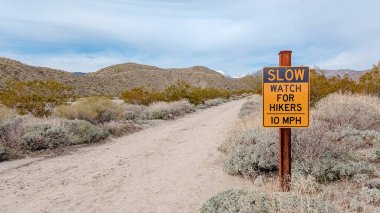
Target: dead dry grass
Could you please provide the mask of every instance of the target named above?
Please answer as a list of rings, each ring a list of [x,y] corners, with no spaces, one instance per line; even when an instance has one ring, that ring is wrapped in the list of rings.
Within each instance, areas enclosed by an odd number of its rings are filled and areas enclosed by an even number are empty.
[[[4,106],[0,105],[0,125],[7,122],[8,120],[12,119],[17,116],[17,115],[16,111]]]

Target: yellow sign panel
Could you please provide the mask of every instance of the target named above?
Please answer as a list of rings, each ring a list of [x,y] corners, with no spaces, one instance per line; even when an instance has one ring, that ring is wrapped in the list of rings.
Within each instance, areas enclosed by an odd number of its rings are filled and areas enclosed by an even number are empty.
[[[305,127],[309,127],[309,116],[310,78],[309,67],[263,67],[263,77],[262,81],[263,85],[263,90],[262,94],[263,98],[263,127],[282,127],[286,128]]]

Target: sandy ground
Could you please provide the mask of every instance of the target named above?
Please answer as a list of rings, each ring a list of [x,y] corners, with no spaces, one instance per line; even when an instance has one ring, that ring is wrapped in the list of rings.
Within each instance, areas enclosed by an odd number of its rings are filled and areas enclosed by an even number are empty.
[[[188,115],[175,121],[164,122],[154,127],[121,138],[115,139],[110,143],[82,148],[67,155],[53,158],[33,158],[0,163],[0,212],[171,212],[197,212],[204,201],[221,191],[233,188],[251,188],[251,182],[240,178],[227,175],[222,171],[222,160],[217,148],[227,135],[229,129],[237,119],[237,114],[245,100],[239,100]]]

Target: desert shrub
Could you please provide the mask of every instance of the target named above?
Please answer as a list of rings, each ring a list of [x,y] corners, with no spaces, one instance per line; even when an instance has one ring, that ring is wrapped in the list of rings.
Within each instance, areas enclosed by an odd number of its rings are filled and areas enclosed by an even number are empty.
[[[229,153],[233,151],[238,145],[242,145],[247,146],[252,145],[256,143],[255,138],[255,131],[250,129],[243,129],[239,131],[235,131],[231,132],[224,142],[218,147],[218,150],[223,152],[225,153]]]
[[[244,84],[248,86],[249,90],[244,93],[250,93],[261,94],[262,92],[262,72],[257,72],[249,75],[244,76],[239,80]],[[242,94],[241,92],[240,94]]]
[[[178,101],[182,99],[187,99],[192,103],[198,104],[202,102],[201,98],[195,95],[192,95],[191,92],[193,89],[191,85],[184,81],[177,81],[177,83],[169,86],[165,88],[165,89],[163,92],[166,101]]]
[[[206,88],[194,87],[184,81],[178,81],[177,83],[169,86],[163,91],[164,96],[166,101],[178,101],[182,99],[187,99],[190,103],[198,105],[199,104],[203,104],[206,100],[218,98],[226,98],[228,99],[231,95],[231,94],[228,90],[213,88]]]
[[[101,128],[97,127],[86,121],[80,120],[52,119],[41,119],[29,116],[20,116],[0,126],[0,148],[2,149],[1,160],[13,159],[23,157],[36,151],[50,150],[70,145],[85,143],[91,143],[98,142],[108,137],[109,134],[107,130],[102,130]]]
[[[200,110],[209,108],[209,106],[205,104],[200,104],[196,105],[196,107],[197,111],[199,109]]]
[[[333,93],[340,92],[346,93],[347,92],[351,93],[360,92],[358,84],[347,75],[342,77],[336,76],[329,78],[325,76],[323,71],[319,70],[319,68],[310,71],[310,83],[311,81],[310,90],[310,101],[312,106],[316,104],[320,100],[328,95]]]
[[[118,136],[118,137],[122,136],[126,134],[135,132],[141,129],[141,126],[138,125],[132,122],[128,122],[120,121],[119,122],[115,121],[110,121],[112,122],[104,123],[101,126],[101,128],[109,133],[114,136]]]
[[[15,111],[7,107],[0,105],[0,125],[3,124],[9,120],[10,120],[16,117],[17,115]]]
[[[319,182],[325,182],[347,178],[362,174],[370,174],[373,172],[371,167],[365,162],[359,159],[355,158],[355,151],[362,148],[378,146],[380,142],[380,133],[373,130],[367,130],[373,125],[380,121],[379,99],[371,96],[332,94],[319,101],[311,113],[312,118],[309,129],[295,129],[293,132],[293,138],[292,147],[293,157],[297,163],[296,169],[306,174],[313,175]]]
[[[366,174],[355,174],[352,178],[353,182],[361,184],[365,184],[369,179],[369,176]]]
[[[249,98],[242,106],[239,112],[239,115],[238,115],[240,118],[250,114],[254,112],[259,109],[260,109],[260,102],[258,102],[257,98]]]
[[[308,131],[309,133],[304,138],[297,135],[295,139],[297,143],[293,143],[293,158],[295,162],[294,170],[302,173],[305,175],[312,175],[319,182],[324,183],[345,178],[351,178],[355,175],[360,174],[373,174],[373,169],[368,163],[357,158],[352,153],[363,144],[365,140],[353,140],[344,141],[343,139],[338,143],[326,134],[321,136],[320,136],[312,131]],[[317,146],[310,141],[319,142],[321,143]]]
[[[339,180],[345,178],[351,178],[357,174],[373,174],[374,168],[367,163],[362,161],[358,161],[352,160],[342,159],[341,156],[326,156],[312,162],[305,163],[301,162],[296,162],[295,169],[299,172],[305,175],[310,175],[314,177],[318,182],[323,183],[327,183],[332,181]]]
[[[305,176],[297,173],[293,174],[292,173],[291,182],[292,189],[297,191],[298,193],[303,194],[315,194],[322,191],[323,186],[321,185],[323,184],[318,183],[314,176],[310,175]]]
[[[147,106],[141,105],[126,104],[125,109],[124,115],[124,119],[128,120],[141,119],[145,118],[146,117],[144,113],[146,110]]]
[[[208,200],[202,207],[200,211],[202,213],[218,213],[239,212],[269,212],[270,208],[271,202],[270,198],[262,192],[250,193],[246,191],[242,190],[229,190],[227,191],[221,192],[216,195]]]
[[[5,148],[1,143],[0,145],[0,162],[6,159],[6,152]]]
[[[217,98],[215,99],[206,100],[205,102],[205,106],[206,105],[211,107],[212,106],[217,106],[222,104],[226,102],[227,102],[227,100],[222,98]]]
[[[191,104],[187,101],[183,100],[182,101],[166,102],[159,102],[151,104],[145,111],[144,113],[145,113],[148,119],[163,119],[165,120],[170,119],[195,111],[195,106]]]
[[[308,129],[292,129],[292,158],[297,161],[302,162],[314,162],[314,160],[318,159],[333,151],[334,149],[334,144],[326,134],[326,133],[330,131],[329,124],[325,122],[317,120],[312,120]]]
[[[379,96],[380,94],[380,62],[376,65],[374,65],[372,69],[364,74],[360,77],[359,82],[352,80],[348,75],[340,76],[336,76],[329,78],[325,76],[323,71],[322,71],[317,68],[311,71],[310,79],[311,83],[311,91],[310,95],[311,99],[311,104],[313,105],[323,98],[332,93],[340,92],[347,93],[354,93],[367,94]]]
[[[375,204],[379,205],[380,203],[380,190],[376,188],[372,188],[364,187],[362,190],[362,194],[363,194],[367,202],[371,204]]]
[[[380,132],[379,132],[372,130],[358,130],[349,126],[348,127],[338,128],[332,131],[326,133],[326,134],[329,138],[331,141],[335,141],[337,142],[334,147],[335,151],[344,152],[348,152],[362,148],[371,147],[375,146],[380,144]]]
[[[253,145],[245,146],[238,145],[227,157],[225,161],[224,167],[224,171],[229,174],[234,175],[241,175],[247,177],[253,178],[262,173],[272,172],[276,171],[278,164],[278,150],[277,143],[273,141],[267,140],[264,142],[259,142]]]
[[[152,104],[146,109],[145,113],[148,119],[162,119],[167,120],[173,118],[174,118],[174,116],[170,114],[168,106],[169,103],[165,102],[157,102]]]
[[[226,89],[210,88],[204,88],[194,87],[190,89],[189,94],[185,98],[189,99],[190,102],[194,104],[200,104],[205,103],[206,100],[221,98],[224,99],[228,99],[233,95],[233,91],[225,90]]]
[[[255,154],[256,154],[253,146],[240,146],[236,148],[233,153],[229,155],[225,161],[223,171],[231,175],[241,175],[245,177],[253,178],[257,176],[259,174],[258,171],[257,159],[255,158]]]
[[[345,126],[349,125],[355,128],[360,130],[367,129],[376,123],[380,122],[380,99],[371,96],[359,95],[350,95],[336,94],[332,94],[320,101],[312,112],[312,119],[325,121],[329,123],[330,127],[335,128],[339,126]]]
[[[370,148],[376,150],[380,143],[380,132],[373,130],[368,130],[369,124],[379,122],[380,109],[374,109],[379,103],[379,99],[369,96],[333,94],[326,97],[317,104],[311,113],[312,118],[309,129],[292,129],[292,158],[294,163],[293,171],[314,178],[317,182],[324,183],[337,180],[354,177],[356,175],[373,175],[374,169],[365,159],[376,159],[376,152],[372,153],[368,158],[359,155],[356,151],[365,148]],[[254,177],[262,172],[273,174],[277,166],[278,140],[278,132],[273,129],[261,128],[261,110],[260,108],[252,113],[241,118],[236,127],[218,149],[227,154],[223,171],[233,175],[241,175],[249,177]],[[371,117],[365,115],[371,112]],[[336,112],[343,109],[343,112]],[[331,114],[328,116],[322,113]],[[364,112],[359,111],[363,109]]]
[[[143,88],[144,87],[138,87],[140,88],[135,88],[129,91],[126,91],[122,92],[121,97],[126,103],[142,105],[149,105],[149,104],[154,102],[163,101],[164,99],[164,97],[162,93],[158,92],[149,91]]]
[[[365,154],[364,157],[367,161],[372,162],[380,162],[380,147],[378,146],[376,147],[368,153]]]
[[[190,113],[195,111],[194,105],[190,104],[189,102],[185,100],[180,100],[182,101],[173,102],[169,104],[169,110],[170,114],[174,115],[175,116],[181,116],[187,113]]]
[[[101,129],[86,121],[82,120],[75,120],[71,121],[67,121],[67,122],[64,126],[65,131],[67,132],[70,138],[70,144],[74,145],[78,144],[89,143],[95,143],[107,138],[110,134],[106,131]]]
[[[85,98],[82,98],[77,101],[71,105],[65,105],[57,107],[54,111],[54,115],[60,117],[71,119],[76,119],[85,120],[90,122],[94,124],[109,122],[113,120],[119,120],[123,119],[124,113],[124,104],[120,104],[113,102],[110,98],[102,97],[89,97]]]
[[[70,100],[74,98],[71,87],[65,85],[54,81],[44,81],[36,80],[25,82],[20,81],[16,80],[12,80],[6,82],[4,89],[0,90],[0,102],[4,105],[17,110],[19,114],[26,114],[30,113],[35,116],[40,117],[49,116],[54,107],[65,103]]]
[[[252,191],[248,192],[243,190],[229,190],[227,191],[221,192],[216,195],[205,202],[200,210],[201,213],[210,213],[249,212],[340,212],[340,209],[336,206],[332,204],[322,197],[301,197],[292,193],[276,193],[270,194],[259,191]]]
[[[219,150],[227,154],[224,166],[224,171],[229,174],[236,175],[240,175],[252,178],[262,173],[274,172],[277,168],[278,164],[278,133],[272,129],[265,129],[258,123],[253,123],[253,125],[243,127],[238,125],[238,130],[232,131],[228,138],[223,142],[219,148]],[[242,120],[242,123],[250,122],[254,119],[254,122],[259,122],[260,118],[256,115],[252,115],[253,119],[249,116]]]
[[[178,101],[183,99],[187,99],[191,103],[197,105],[204,104],[206,100],[219,98],[228,99],[233,96],[239,96],[243,94],[247,94],[253,92],[250,90],[230,90],[215,88],[204,88],[191,86],[191,85],[184,81],[179,80],[177,83],[167,86],[163,91],[159,92],[149,91],[142,88],[135,88],[129,91],[122,92],[121,97],[125,102],[133,104],[146,105],[156,102],[166,101],[167,102]]]
[[[380,60],[377,65],[374,65],[372,69],[361,76],[359,80],[360,84],[360,88],[363,93],[370,94],[378,96],[380,96]]]
[[[5,123],[5,124],[0,125],[0,145],[2,148],[2,160],[17,158],[22,157],[25,151],[20,144],[22,136],[24,135],[26,131],[23,124],[26,118],[24,117],[19,117]]]
[[[69,140],[70,140],[67,134],[63,129],[59,127],[55,127],[48,124],[44,124],[40,125],[35,125],[31,127],[31,130],[27,131],[27,133],[23,135],[21,143],[21,146],[26,150],[32,151],[36,151],[44,149],[50,149],[62,146],[65,146],[69,144]]]

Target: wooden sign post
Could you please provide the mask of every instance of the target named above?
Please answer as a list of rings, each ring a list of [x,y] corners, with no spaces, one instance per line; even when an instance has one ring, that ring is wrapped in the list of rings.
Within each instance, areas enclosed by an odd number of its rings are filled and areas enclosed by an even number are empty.
[[[279,189],[281,191],[290,191],[291,169],[291,128],[305,127],[309,127],[309,106],[310,88],[309,67],[298,66],[296,67],[291,67],[291,55],[292,51],[287,50],[279,52],[279,67],[264,67],[263,72],[263,127],[279,127],[279,163],[278,167]]]

